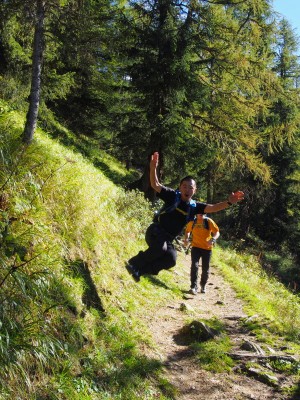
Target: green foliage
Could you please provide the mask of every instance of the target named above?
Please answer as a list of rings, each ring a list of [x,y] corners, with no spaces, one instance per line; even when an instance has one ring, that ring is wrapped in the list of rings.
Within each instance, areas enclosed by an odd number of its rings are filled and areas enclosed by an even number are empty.
[[[176,278],[171,278],[169,272],[162,272],[158,278],[142,279],[137,289],[124,268],[125,260],[145,246],[143,238],[145,229],[151,220],[153,211],[142,195],[135,192],[125,192],[116,186],[102,173],[80,155],[65,148],[38,130],[34,143],[25,149],[19,140],[23,118],[1,102],[1,174],[0,215],[1,243],[0,258],[1,266],[0,283],[1,341],[0,352],[2,368],[0,375],[2,398],[19,397],[28,399],[40,397],[68,399],[113,398],[133,399],[158,397],[165,399],[176,396],[176,391],[161,375],[162,367],[159,361],[141,355],[140,346],[151,346],[145,315],[153,313],[158,306],[182,295]],[[255,258],[223,250],[221,266],[226,262],[232,270],[228,275],[235,283],[238,276],[243,284],[244,295],[249,304],[250,313],[260,313],[253,328],[266,341],[278,332],[297,342],[299,338],[299,305],[296,296],[288,296],[284,288],[254,267]],[[227,355],[230,348],[228,338],[223,334],[215,340],[193,345],[196,356],[203,367],[212,371],[231,370],[233,363]],[[94,149],[94,159],[103,159],[103,164],[125,176],[126,172],[120,164]],[[214,329],[223,332],[223,326],[219,320],[206,321]],[[254,271],[253,277],[249,272],[248,264]],[[237,269],[245,272],[237,274]]]
[[[286,244],[280,244],[280,240],[278,240],[276,251],[274,250],[274,246],[269,244],[268,241],[262,239],[250,231],[243,240],[237,241],[236,240],[230,241],[230,246],[235,248],[238,252],[246,252],[251,254],[257,258],[263,270],[267,273],[275,277],[280,281],[288,288],[296,293],[298,292],[299,280],[297,273],[297,259],[294,254],[290,251],[288,243],[292,241],[291,246],[296,248],[298,244],[294,243],[293,244],[294,236],[298,234],[295,232],[287,232],[284,240]],[[282,221],[274,220],[273,222],[277,227],[277,231],[280,227],[281,230],[286,229],[288,231],[288,227],[282,224]],[[270,237],[273,233],[273,228],[275,232],[275,227],[269,227],[268,231],[261,234],[262,237],[266,236]]]
[[[178,396],[178,391],[167,379],[161,378],[160,379],[160,387],[162,391],[162,393],[164,393],[167,399],[171,398],[176,398],[177,394]]]
[[[151,222],[153,218],[153,212],[151,209],[151,204],[146,200],[141,192],[137,191],[132,191],[128,192],[123,192],[118,199],[116,205],[116,209],[119,214],[123,217],[125,221],[129,221],[134,224],[138,224],[137,227],[141,235],[143,234]]]
[[[151,151],[160,149],[164,182],[177,182],[183,174],[193,173],[201,186],[199,197],[210,202],[222,200],[231,191],[241,187],[246,193],[247,203],[240,212],[230,211],[225,221],[228,231],[243,237],[250,231],[277,247],[288,250],[290,260],[299,260],[299,227],[297,223],[297,206],[299,202],[298,149],[299,105],[299,67],[296,55],[297,39],[287,21],[276,21],[269,3],[257,0],[232,4],[201,1],[181,3],[162,0],[146,3],[134,1],[129,4],[93,1],[77,2],[66,0],[47,3],[45,23],[46,43],[43,69],[40,123],[45,130],[69,146],[77,149],[105,173],[108,178],[123,186],[137,178],[137,173],[123,174],[122,167],[111,168],[111,161],[100,150],[110,153],[128,167],[134,166],[142,170]],[[11,102],[13,109],[26,110],[28,100],[34,25],[34,2],[12,0],[1,4],[1,29],[0,95]],[[295,268],[289,267],[292,276]]]
[[[288,287],[292,290],[297,291],[298,286],[300,283],[297,277],[297,273],[296,260],[289,252],[288,248],[283,248],[276,251],[264,251],[261,259],[261,263],[264,269],[275,276],[280,280]]]
[[[299,303],[268,277],[274,274],[293,289],[298,290],[299,238],[299,67],[296,55],[297,41],[287,22],[271,23],[273,16],[268,2],[257,1],[220,4],[206,1],[180,3],[166,0],[144,3],[136,1],[129,4],[88,1],[47,1],[46,26],[46,44],[42,81],[41,126],[69,148],[69,152],[38,131],[35,143],[29,148],[23,147],[19,138],[24,126],[24,116],[16,113],[27,108],[30,80],[35,1],[10,0],[0,2],[0,59],[0,259],[1,317],[5,323],[1,325],[1,355],[5,366],[0,379],[9,398],[9,382],[22,393],[45,396],[49,385],[52,398],[62,389],[66,397],[89,396],[89,385],[104,396],[127,396],[117,388],[113,373],[107,377],[111,387],[103,387],[93,380],[97,370],[108,368],[103,360],[92,367],[90,376],[84,376],[76,355],[98,345],[99,336],[91,333],[105,317],[100,310],[110,308],[111,337],[121,340],[120,329],[128,333],[125,311],[138,317],[137,304],[151,308],[152,294],[145,295],[146,287],[159,282],[145,280],[137,293],[124,284],[123,260],[143,246],[143,233],[152,216],[149,204],[135,192],[125,193],[110,182],[123,186],[138,176],[137,171],[126,171],[122,165],[143,167],[150,151],[158,149],[162,152],[164,181],[177,184],[182,174],[190,173],[197,176],[199,198],[213,202],[225,199],[229,192],[241,188],[246,192],[246,200],[241,206],[232,208],[218,218],[225,235],[242,237],[260,259],[268,274],[255,267],[250,285],[259,288],[252,292],[244,286],[251,309],[256,303],[260,316],[254,325],[264,324],[259,333],[264,337],[277,330],[292,340],[299,341]],[[136,378],[136,391],[128,396],[156,391],[143,375]],[[242,258],[233,253],[227,260],[228,264],[244,266],[256,262],[255,256]],[[134,354],[129,362],[122,352],[125,374],[145,362]],[[113,341],[102,345],[112,350],[111,370],[120,366]],[[131,321],[133,330],[134,346],[139,339],[137,323]],[[233,272],[228,275],[243,288],[248,275],[241,273],[242,281],[237,282]],[[178,294],[178,290],[170,285],[169,297]],[[272,297],[272,291],[279,295],[278,308]],[[150,363],[144,367],[154,372],[157,366]],[[35,384],[41,374],[44,378],[35,390]],[[92,162],[102,173],[93,168],[83,157]],[[87,297],[94,296],[95,286],[98,296],[86,301]],[[109,150],[121,163],[107,155]],[[267,290],[264,299],[261,294],[265,285]],[[85,336],[91,341],[85,349]],[[79,150],[83,158],[70,150]],[[60,379],[50,378],[60,372]],[[157,289],[163,301],[165,294]],[[7,368],[13,372],[7,379]]]
[[[43,98],[49,109],[70,129],[78,134],[83,133],[87,136],[99,139],[99,133],[105,132],[111,138],[115,115],[112,110],[118,97],[119,66],[115,62],[113,42],[114,38],[114,5],[105,0],[99,2],[89,1],[79,4],[67,0],[63,6],[57,7],[48,14],[48,28],[51,33],[51,39],[47,41],[46,62],[48,67],[45,71],[44,84],[46,88]],[[106,140],[101,140],[101,145],[107,146]],[[63,84],[63,90],[59,87]]]
[[[41,164],[41,160],[33,159],[29,169],[27,156],[20,142],[18,132],[18,117],[15,113],[2,115],[1,120],[2,135],[1,180],[0,210],[1,224],[1,240],[0,313],[1,325],[0,329],[1,345],[0,352],[2,371],[0,378],[2,387],[8,390],[7,384],[9,380],[18,381],[20,386],[20,391],[26,390],[27,366],[41,370],[47,365],[50,370],[54,367],[57,357],[63,357],[67,349],[66,342],[75,349],[80,341],[81,331],[68,312],[64,315],[60,315],[60,307],[67,309],[73,307],[72,297],[67,289],[63,287],[62,278],[55,274],[60,265],[56,253],[60,251],[60,247],[55,240],[42,207],[41,198],[42,184],[40,178],[36,173],[37,169]],[[64,327],[64,332],[58,333],[58,327],[63,321]],[[14,126],[14,131],[9,127]]]

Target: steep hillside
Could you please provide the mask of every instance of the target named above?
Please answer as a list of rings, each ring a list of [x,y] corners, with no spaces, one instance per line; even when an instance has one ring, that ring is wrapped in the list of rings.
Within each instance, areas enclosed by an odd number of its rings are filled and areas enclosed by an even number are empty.
[[[152,212],[142,196],[135,193],[126,194],[81,156],[65,148],[49,138],[42,132],[37,133],[34,143],[27,149],[19,141],[23,120],[21,116],[3,106],[1,118],[1,269],[1,324],[0,328],[1,342],[0,352],[3,368],[1,374],[2,397],[39,398],[81,398],[99,393],[105,396],[131,398],[139,397],[149,387],[157,385],[146,378],[149,370],[151,376],[159,369],[159,363],[142,358],[137,351],[137,343],[146,342],[149,338],[145,334],[141,317],[147,307],[153,313],[155,294],[144,295],[150,283],[143,285],[139,292],[133,287],[124,267],[125,260],[144,244],[142,240],[144,230],[151,217]],[[115,163],[110,169],[123,173],[121,167]],[[133,379],[129,386],[127,374]]]
[[[126,171],[119,163],[98,151],[96,158],[103,157],[103,162],[97,164],[105,170],[94,167],[89,160],[49,138],[46,133],[38,130],[33,145],[24,148],[19,138],[23,125],[24,117],[1,103],[0,126],[1,131],[0,214],[1,243],[0,256],[0,321],[1,399],[72,399],[174,399],[179,395],[171,378],[165,374],[164,361],[154,353],[158,344],[152,331],[154,316],[162,328],[165,319],[158,311],[183,300],[188,286],[187,275],[164,271],[157,277],[146,277],[137,285],[128,274],[124,266],[127,259],[145,246],[144,231],[152,216],[152,209],[139,193],[126,193],[107,177],[126,178]],[[240,255],[229,249],[219,247],[215,253],[223,272],[245,299],[246,311],[250,315],[258,314],[250,329],[257,336],[264,337],[264,341],[276,341],[278,332],[283,344],[287,343],[291,354],[297,353],[299,338],[300,305],[297,298],[264,275],[253,258]],[[272,309],[272,315],[265,309],[264,287],[270,296],[267,301]],[[281,297],[281,308],[274,311],[278,293]],[[201,368],[201,360],[197,356],[190,360]],[[288,392],[297,391],[294,377]],[[167,340],[170,332],[161,330],[162,340]],[[230,373],[234,361],[223,367]],[[299,363],[291,373],[295,377],[299,372]],[[197,355],[197,343],[193,343],[193,354]],[[181,255],[178,266],[179,271],[184,261]],[[285,318],[280,321],[278,316],[284,314]],[[241,282],[234,279],[239,274]],[[237,268],[244,273],[236,274]],[[223,353],[230,350],[230,344]]]

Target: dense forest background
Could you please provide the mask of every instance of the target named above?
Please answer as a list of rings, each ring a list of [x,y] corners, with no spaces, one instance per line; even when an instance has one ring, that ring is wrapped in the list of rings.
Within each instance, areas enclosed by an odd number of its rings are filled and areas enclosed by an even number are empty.
[[[233,241],[236,247],[245,246],[258,254],[264,267],[293,289],[299,290],[300,280],[298,269],[300,254],[299,203],[300,199],[299,146],[300,105],[299,98],[300,66],[297,54],[298,39],[287,21],[276,16],[270,0],[201,0],[179,1],[175,0],[137,1],[79,0],[0,0],[0,96],[14,109],[28,113],[23,135],[24,142],[28,144],[34,139],[35,123],[70,147],[75,147],[92,160],[98,150],[103,150],[123,162],[129,168],[140,172],[135,182],[117,182],[125,186],[142,189],[150,200],[154,199],[148,184],[147,168],[149,156],[154,150],[161,153],[161,178],[164,183],[175,187],[182,176],[193,173],[198,184],[198,199],[210,202],[223,201],[231,190],[244,190],[246,198],[241,206],[232,208],[229,214],[217,216],[222,229],[222,237]],[[95,165],[101,165],[101,159],[95,157]]]

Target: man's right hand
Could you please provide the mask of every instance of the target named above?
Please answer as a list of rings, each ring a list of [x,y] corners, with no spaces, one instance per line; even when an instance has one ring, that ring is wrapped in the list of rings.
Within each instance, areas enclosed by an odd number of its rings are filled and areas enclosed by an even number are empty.
[[[151,157],[151,162],[152,166],[156,168],[158,166],[159,158],[159,154],[158,152],[154,152]]]
[[[157,176],[157,172],[156,170],[158,165],[159,159],[159,154],[158,152],[154,152],[151,157],[150,164],[150,178],[151,186],[156,192],[160,193],[162,188],[162,186],[159,181]]]

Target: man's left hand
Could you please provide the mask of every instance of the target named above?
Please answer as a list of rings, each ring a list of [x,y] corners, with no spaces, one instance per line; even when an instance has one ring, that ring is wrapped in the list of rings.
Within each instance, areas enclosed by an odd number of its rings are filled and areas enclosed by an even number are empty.
[[[243,200],[244,198],[244,192],[240,191],[235,191],[237,192],[233,192],[229,195],[228,200],[230,203],[234,204],[238,202]]]

